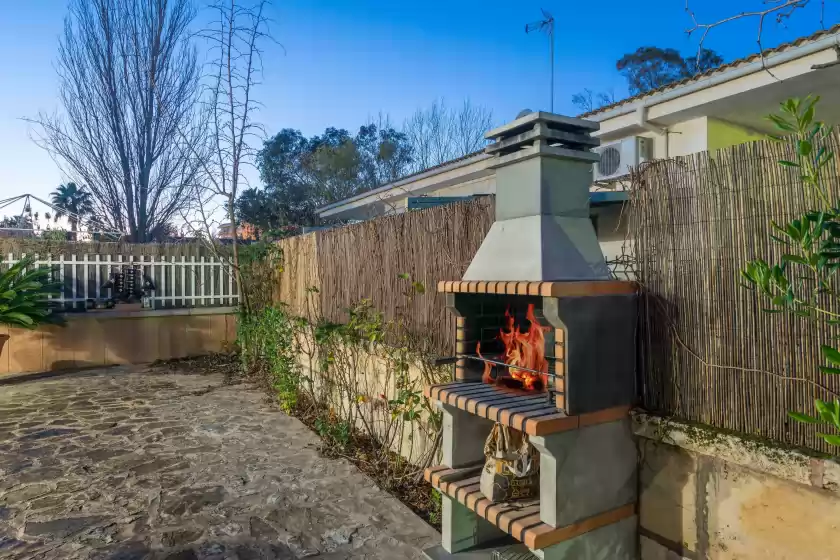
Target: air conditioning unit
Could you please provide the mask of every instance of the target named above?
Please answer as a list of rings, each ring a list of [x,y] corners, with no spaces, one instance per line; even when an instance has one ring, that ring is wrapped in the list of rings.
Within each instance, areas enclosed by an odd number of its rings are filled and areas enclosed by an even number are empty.
[[[653,140],[649,138],[637,137],[630,137],[617,142],[604,144],[594,149],[601,156],[600,161],[593,166],[593,177],[595,181],[603,181],[627,175],[631,169],[635,168],[640,164],[653,158]]]

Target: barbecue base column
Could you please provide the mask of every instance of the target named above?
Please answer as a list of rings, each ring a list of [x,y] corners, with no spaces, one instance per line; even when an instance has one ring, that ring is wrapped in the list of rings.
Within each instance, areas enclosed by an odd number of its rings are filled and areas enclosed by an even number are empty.
[[[479,464],[484,461],[484,444],[493,426],[493,422],[483,418],[476,416],[452,406],[438,402],[439,407],[443,413],[442,424],[443,435],[442,446],[442,464],[451,468],[458,468]]]
[[[631,516],[616,523],[599,528],[576,537],[541,550],[532,551],[535,555],[542,560],[637,560],[639,556],[637,538],[637,516]]]
[[[453,554],[464,551],[482,544],[491,542],[505,537],[506,534],[455,500],[447,496],[442,496],[442,547],[448,552]]]
[[[532,436],[529,440],[540,453],[540,512],[542,522],[554,527],[564,527],[635,502],[637,497],[637,451],[630,425],[630,419],[626,419],[583,427],[577,430],[542,436]]]

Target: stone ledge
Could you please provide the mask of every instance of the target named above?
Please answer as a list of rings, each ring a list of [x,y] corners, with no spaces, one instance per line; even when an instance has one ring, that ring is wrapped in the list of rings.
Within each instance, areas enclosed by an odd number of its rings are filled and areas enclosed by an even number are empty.
[[[165,309],[146,309],[140,310],[122,311],[118,309],[89,311],[72,313],[63,313],[64,317],[69,320],[78,319],[92,319],[131,318],[156,317],[177,316],[194,316],[209,315],[232,314],[237,312],[238,308],[233,306],[214,307],[179,308]]]
[[[701,425],[694,425],[651,415],[640,411],[632,411],[633,432],[640,437],[682,448],[695,453],[708,456],[755,471],[840,495],[840,463],[833,459],[822,456],[817,452],[810,454],[803,450],[784,448],[781,444],[742,437],[735,434],[719,431],[714,428]]]

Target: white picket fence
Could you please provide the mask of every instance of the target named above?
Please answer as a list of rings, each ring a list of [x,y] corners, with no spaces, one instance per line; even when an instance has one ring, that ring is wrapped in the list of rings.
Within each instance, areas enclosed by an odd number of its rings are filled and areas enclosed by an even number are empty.
[[[56,303],[64,303],[68,307],[82,307],[87,299],[101,299],[109,296],[109,290],[102,290],[101,286],[107,281],[112,268],[133,264],[140,266],[143,273],[151,279],[156,288],[150,295],[155,308],[235,306],[239,304],[239,296],[234,277],[226,263],[214,256],[148,256],[97,254],[60,254],[56,255],[37,255],[35,265],[53,268],[56,273],[56,279],[64,285],[62,296],[52,298]],[[16,263],[27,254],[10,254],[0,262],[0,269],[4,270]]]

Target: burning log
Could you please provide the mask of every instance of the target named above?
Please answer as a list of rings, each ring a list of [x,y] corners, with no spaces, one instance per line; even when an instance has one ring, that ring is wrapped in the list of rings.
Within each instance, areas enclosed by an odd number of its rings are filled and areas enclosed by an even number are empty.
[[[547,386],[548,364],[545,353],[545,333],[552,327],[541,326],[535,316],[535,304],[529,304],[527,309],[526,318],[529,322],[529,328],[523,332],[508,308],[505,313],[505,326],[500,330],[498,338],[504,344],[504,351],[500,360],[506,364],[509,378],[515,380],[524,390],[539,391]],[[482,379],[484,383],[493,384],[506,384],[504,373],[493,378],[492,371],[494,364],[485,360]],[[481,351],[481,343],[477,342],[476,353],[484,361]],[[534,373],[536,370],[542,374]]]

